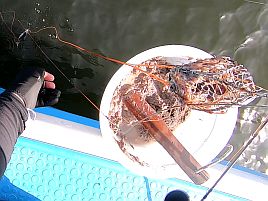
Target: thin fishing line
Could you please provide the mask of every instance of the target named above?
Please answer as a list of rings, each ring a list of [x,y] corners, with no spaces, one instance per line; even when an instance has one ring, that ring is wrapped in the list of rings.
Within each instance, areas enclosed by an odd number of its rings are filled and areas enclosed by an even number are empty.
[[[8,11],[6,12],[0,12],[0,17],[3,22],[4,23],[6,27],[10,32],[13,36],[14,40],[16,37],[12,29],[13,29],[13,25],[15,20],[15,11]],[[2,13],[12,13],[13,14],[11,26],[9,27],[5,21],[3,16]]]
[[[56,39],[65,44],[92,55],[101,58],[118,64],[127,65],[132,67],[159,81],[160,82],[165,85],[169,84],[170,83],[150,73],[139,68],[136,67],[140,65],[137,65],[131,64],[112,58],[102,55],[86,49],[75,44],[61,39],[56,28],[57,27],[51,26],[50,27],[46,27],[38,30],[38,31],[33,32],[29,30],[28,31],[27,33],[38,48],[46,58],[63,76],[71,85],[75,87],[78,92],[87,100],[101,113],[102,113],[97,105],[88,98],[81,90],[74,86],[70,79],[66,76],[63,72],[48,56],[36,42],[34,38],[32,37],[31,32],[32,34],[36,34],[42,31],[48,29],[52,29],[54,30],[56,35]],[[8,27],[3,17],[1,12],[0,11],[0,16],[3,22],[11,33],[12,33],[14,38],[16,38],[15,34],[14,33],[11,28]],[[12,24],[11,26],[13,26],[15,19],[15,12],[9,11],[13,13]],[[173,68],[173,66],[159,65],[163,68]],[[22,24],[18,18],[17,20],[23,29],[27,30]],[[103,115],[109,120],[109,119],[104,113]],[[140,66],[149,66],[146,64]]]
[[[107,57],[103,55],[89,50],[75,44],[65,40],[61,39],[59,35],[56,27],[52,26],[48,27],[46,27],[39,30],[35,32],[31,32],[33,33],[37,33],[44,30],[48,29],[52,29],[55,31],[56,37],[59,41],[65,44],[75,48],[81,51],[85,52],[89,54],[103,59],[117,64],[126,65],[131,67],[144,73],[148,76],[153,78],[160,82],[166,86],[169,85],[169,82],[160,78],[155,75],[148,72],[139,68],[139,66],[146,66],[146,64],[140,64],[142,65],[136,64],[138,65],[132,64],[130,64],[113,58]],[[164,69],[164,65],[160,65],[163,67]],[[171,66],[168,66],[168,68],[171,68]],[[166,65],[165,67],[167,67]]]
[[[219,163],[225,159],[226,159],[226,157],[230,155],[233,150],[233,146],[228,144],[227,147],[226,145],[227,150],[220,158],[216,158],[218,159],[212,161],[208,164],[200,168],[195,172],[198,173],[199,173],[210,167],[211,167]]]
[[[30,30],[28,34],[32,40],[38,48],[46,58],[62,75],[80,94],[96,108],[94,109],[96,109],[108,120],[110,119],[101,111],[100,110],[98,106],[92,101],[87,97],[87,95],[78,88],[74,86],[74,85],[71,81],[59,67],[54,63],[42,49],[37,43],[30,33]],[[19,21],[21,20],[17,20],[24,29],[25,29],[21,22]]]
[[[207,192],[203,197],[201,200],[202,201],[204,201],[208,196],[214,189],[217,185],[227,173],[234,165],[237,161],[241,155],[246,149],[253,141],[259,134],[259,133],[264,127],[268,122],[268,114],[265,118],[251,136],[250,138],[245,145],[240,148],[234,155],[230,160],[228,164],[227,163],[227,168],[225,170],[213,185]]]

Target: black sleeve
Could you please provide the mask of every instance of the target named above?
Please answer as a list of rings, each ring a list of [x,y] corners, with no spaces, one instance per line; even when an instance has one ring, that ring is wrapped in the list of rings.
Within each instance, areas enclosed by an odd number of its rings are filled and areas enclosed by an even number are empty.
[[[16,143],[18,136],[24,131],[25,127],[25,121],[26,121],[28,117],[27,110],[24,105],[15,94],[6,91],[0,95],[0,177],[2,177],[6,168],[7,165],[10,160],[12,152],[13,152],[15,143]]]

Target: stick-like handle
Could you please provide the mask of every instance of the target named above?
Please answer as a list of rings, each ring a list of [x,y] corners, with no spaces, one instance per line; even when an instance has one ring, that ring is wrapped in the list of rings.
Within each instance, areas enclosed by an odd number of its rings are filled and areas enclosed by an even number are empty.
[[[159,117],[153,108],[144,100],[141,97],[137,92],[131,92],[124,96],[123,101],[126,106],[135,117],[140,120],[144,127],[147,128],[150,134],[158,143],[162,145],[164,149],[165,149],[181,168],[195,184],[201,184],[205,182],[209,179],[209,175],[206,171],[202,171],[198,173],[195,172],[202,167],[196,160],[185,148],[172,133],[164,122],[161,117]],[[147,121],[141,121],[145,119],[146,117]]]

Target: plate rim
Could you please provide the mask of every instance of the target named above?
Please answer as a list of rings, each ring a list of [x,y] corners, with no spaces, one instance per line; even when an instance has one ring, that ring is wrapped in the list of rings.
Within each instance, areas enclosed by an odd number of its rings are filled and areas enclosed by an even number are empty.
[[[177,172],[172,171],[168,172],[166,167],[162,170],[156,170],[149,167],[142,166],[128,158],[122,151],[118,146],[114,139],[113,132],[109,125],[109,123],[105,116],[108,116],[109,108],[114,91],[117,85],[122,81],[118,79],[120,74],[126,74],[131,72],[132,67],[124,65],[122,65],[112,77],[106,87],[102,97],[100,109],[102,113],[99,117],[100,121],[100,128],[103,138],[105,139],[110,150],[112,150],[117,153],[118,162],[119,162],[128,169],[140,175],[147,176],[155,178],[165,178],[176,177]],[[134,64],[138,64],[151,58],[158,56],[166,56],[172,57],[176,56],[183,57],[194,57],[195,59],[199,59],[212,58],[213,56],[206,52],[200,49],[191,46],[181,45],[163,45],[165,46],[160,46],[149,49],[138,54],[130,59],[126,63]],[[234,108],[228,116],[236,116],[232,120],[232,126],[230,126],[229,130],[223,140],[220,141],[225,143],[224,144],[218,153],[212,158],[209,160],[213,160],[218,154],[226,145],[232,135],[236,120],[238,109]],[[178,55],[173,51],[182,51]],[[157,55],[161,53],[163,55]],[[108,124],[108,130],[106,129]],[[169,169],[172,170],[172,167]],[[110,142],[114,140],[114,142]]]

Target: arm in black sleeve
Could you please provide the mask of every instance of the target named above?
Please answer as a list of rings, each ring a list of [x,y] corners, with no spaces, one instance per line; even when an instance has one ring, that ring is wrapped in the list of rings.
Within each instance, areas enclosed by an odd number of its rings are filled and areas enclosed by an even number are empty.
[[[55,88],[55,84],[53,83],[54,77],[52,74],[47,73],[44,69],[31,67],[25,67],[17,76],[13,85],[0,95],[0,177],[2,176],[10,159],[16,142],[19,135],[24,131],[25,127],[25,123],[28,117],[28,113],[26,108],[34,109],[35,107],[52,105],[58,102],[60,95],[60,91]]]
[[[0,177],[2,177],[9,161],[10,161],[11,155],[13,151],[14,147],[15,144],[19,135],[24,131],[25,127],[25,121],[26,121],[28,117],[27,110],[24,105],[21,101],[14,93],[10,92],[5,92],[0,95]]]

